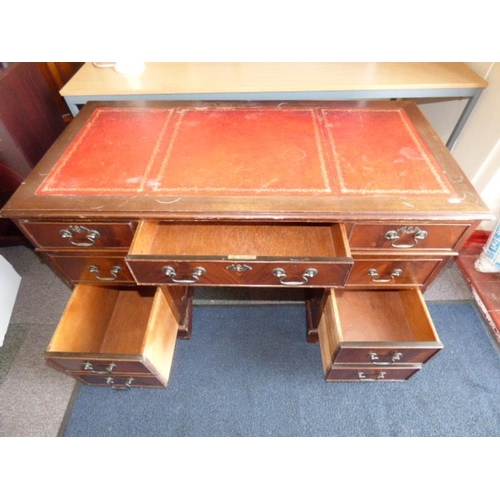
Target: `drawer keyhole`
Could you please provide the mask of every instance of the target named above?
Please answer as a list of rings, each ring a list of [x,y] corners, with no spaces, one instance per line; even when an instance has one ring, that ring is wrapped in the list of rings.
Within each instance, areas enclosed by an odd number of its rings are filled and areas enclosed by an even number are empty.
[[[237,263],[229,265],[225,268],[229,270],[240,273],[253,270],[252,269],[252,267],[246,264]]]

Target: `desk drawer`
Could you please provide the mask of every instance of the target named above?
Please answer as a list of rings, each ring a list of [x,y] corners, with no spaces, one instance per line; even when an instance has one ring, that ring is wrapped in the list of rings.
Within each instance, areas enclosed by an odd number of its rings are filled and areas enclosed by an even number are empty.
[[[54,254],[47,255],[52,261],[55,267],[59,269],[68,279],[74,283],[116,284],[136,284],[129,270],[125,261],[125,255],[112,255],[108,256],[96,255],[78,255],[72,254],[68,255]]]
[[[359,366],[339,365],[332,365],[329,369],[325,377],[327,381],[350,382],[380,382],[403,381],[407,380],[422,368],[418,365],[414,365],[406,367],[393,367],[375,368]]]
[[[138,284],[150,284],[280,286],[337,287],[344,285],[353,262],[349,251],[343,226],[339,224],[322,225],[190,224],[146,222],[140,224],[127,258],[127,262]]]
[[[455,249],[470,227],[470,224],[421,224],[417,222],[410,224],[406,222],[383,224],[372,223],[366,224],[354,224],[350,232],[349,241],[352,250],[362,250],[379,249],[399,251],[417,250],[428,250],[451,251]]]
[[[133,239],[135,222],[111,222],[107,223],[88,221],[58,222],[42,222],[18,221],[25,233],[36,246],[42,248],[63,248],[80,249],[121,248],[128,249]]]
[[[82,353],[66,352],[47,352],[46,359],[54,367],[74,374],[78,373],[81,375],[106,375],[141,374],[152,375],[153,371],[144,361],[143,355],[126,355],[108,354],[103,356],[99,353]]]
[[[421,292],[417,289],[400,290],[354,291],[355,290],[330,291],[324,306],[318,332],[325,375],[328,380],[338,377],[330,374],[332,369],[361,370],[370,380],[375,378],[365,373],[367,369],[400,367],[416,370],[438,352],[442,346],[424,302]],[[353,371],[351,379],[358,377]]]
[[[136,380],[141,377],[149,376],[164,387],[168,382],[178,328],[178,324],[167,300],[166,291],[149,287],[138,288],[116,287],[103,287],[87,285],[77,285],[69,301],[45,355],[48,362],[53,366],[75,377],[89,382],[94,379],[100,385],[103,381],[103,377],[132,377]]]
[[[426,283],[431,276],[443,262],[442,258],[427,259],[405,258],[394,259],[386,258],[378,259],[356,256],[353,267],[347,282],[347,286],[381,287],[422,286]]]
[[[119,376],[113,375],[101,376],[97,375],[75,374],[75,378],[86,384],[90,385],[110,387],[114,389],[129,389],[137,387],[154,387],[159,388],[163,387],[161,381],[154,377],[140,376],[133,375]]]

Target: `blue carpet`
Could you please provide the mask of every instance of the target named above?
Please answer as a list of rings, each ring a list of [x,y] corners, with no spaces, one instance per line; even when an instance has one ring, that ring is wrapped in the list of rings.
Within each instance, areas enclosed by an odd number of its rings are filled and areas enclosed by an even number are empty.
[[[305,343],[305,312],[301,305],[229,306],[195,306],[192,340],[177,343],[169,386],[165,389],[137,389],[129,391],[117,391],[83,385],[76,398],[64,432],[65,436],[464,436],[500,436],[500,357],[493,344],[484,321],[473,303],[431,303],[427,305],[445,348],[410,380],[402,383],[326,383],[323,379],[319,345]]]

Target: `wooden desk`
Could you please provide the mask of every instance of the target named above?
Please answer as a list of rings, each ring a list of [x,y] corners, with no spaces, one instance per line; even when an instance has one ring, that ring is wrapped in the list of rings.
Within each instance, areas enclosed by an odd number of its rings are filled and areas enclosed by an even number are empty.
[[[447,142],[447,146],[451,149],[487,82],[481,78],[463,63],[372,63],[147,63],[144,73],[136,77],[117,73],[111,68],[97,68],[91,63],[86,63],[61,91],[73,115],[77,115],[80,106],[89,101],[101,100],[329,100],[467,98],[468,102]]]
[[[407,380],[442,348],[421,294],[453,257],[481,221],[493,217],[450,154],[413,103],[373,103],[290,102],[286,103],[142,102],[90,103],[82,110],[4,208],[2,216],[11,217],[50,264],[75,290],[47,352],[48,361],[87,383],[117,387],[166,385],[177,337],[189,338],[193,290],[198,286],[283,287],[303,290],[308,320],[307,341],[320,341],[324,375],[328,381]]]

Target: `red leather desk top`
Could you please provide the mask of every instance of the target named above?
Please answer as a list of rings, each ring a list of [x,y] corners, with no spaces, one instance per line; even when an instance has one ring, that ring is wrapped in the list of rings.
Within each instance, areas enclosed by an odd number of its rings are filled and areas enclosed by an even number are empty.
[[[403,108],[387,109],[357,108],[249,107],[97,108],[37,190],[37,195],[125,195],[240,196],[447,196],[455,194],[439,165],[421,138]]]

